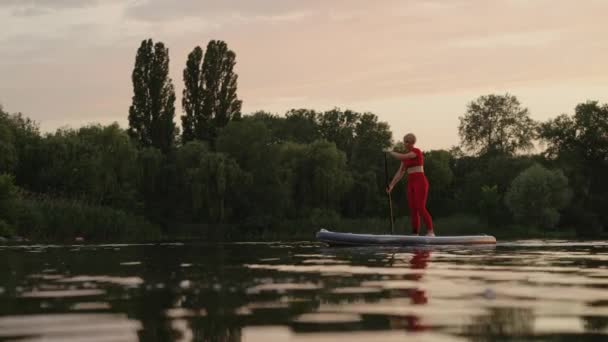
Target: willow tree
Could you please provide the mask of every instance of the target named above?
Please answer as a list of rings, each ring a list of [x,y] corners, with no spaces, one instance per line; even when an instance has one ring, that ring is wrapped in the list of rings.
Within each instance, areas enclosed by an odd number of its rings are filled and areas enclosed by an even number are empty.
[[[132,74],[132,78],[134,94],[132,98],[132,104],[129,111],[129,126],[128,133],[133,138],[143,147],[156,147],[166,153],[173,146],[176,128],[173,121],[175,113],[175,93],[169,74],[169,52],[162,42],[155,43],[149,39],[143,41],[138,49]]]

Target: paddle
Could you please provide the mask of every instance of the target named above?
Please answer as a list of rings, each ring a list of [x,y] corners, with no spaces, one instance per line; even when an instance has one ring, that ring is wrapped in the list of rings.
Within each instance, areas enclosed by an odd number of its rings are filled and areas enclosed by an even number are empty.
[[[394,222],[393,215],[392,200],[390,192],[388,194],[387,192],[390,212],[391,233],[392,234],[394,234]],[[384,154],[384,159],[385,177],[386,187],[387,189],[389,185],[388,166],[386,152]]]

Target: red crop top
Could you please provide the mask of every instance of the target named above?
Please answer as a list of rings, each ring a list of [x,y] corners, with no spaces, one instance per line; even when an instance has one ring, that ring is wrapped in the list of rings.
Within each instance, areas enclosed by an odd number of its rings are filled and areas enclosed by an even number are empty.
[[[417,148],[412,148],[410,152],[416,153],[416,157],[414,158],[402,160],[403,165],[406,169],[410,167],[417,166],[423,166],[424,162],[422,152]]]

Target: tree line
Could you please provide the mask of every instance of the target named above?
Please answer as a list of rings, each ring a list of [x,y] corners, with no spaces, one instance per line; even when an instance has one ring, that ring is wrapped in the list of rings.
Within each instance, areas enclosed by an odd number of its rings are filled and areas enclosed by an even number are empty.
[[[267,230],[294,236],[308,236],[322,225],[343,226],[350,230],[377,231],[385,229],[388,218],[383,148],[402,149],[401,136],[394,137],[388,124],[379,120],[378,115],[334,108],[330,110],[292,109],[281,115],[264,112],[241,115],[241,101],[237,96],[236,54],[222,41],[210,41],[205,50],[196,46],[188,56],[183,72],[181,131],[175,123],[176,98],[169,72],[169,50],[163,43],[144,40],[137,51],[132,76],[133,96],[128,115],[129,127],[94,125],[42,134],[36,123],[20,114],[0,111],[0,234],[46,238],[82,235],[91,238],[149,238],[180,235],[184,226],[193,235],[229,225],[254,235]],[[526,108],[511,94],[490,94],[472,100],[460,117],[459,133],[461,144],[448,150],[425,151],[426,173],[430,183],[429,209],[438,222],[437,231],[459,233],[472,226],[491,233],[531,231],[536,232],[567,232],[595,236],[604,232],[608,222],[608,183],[604,176],[608,170],[608,105],[592,101],[577,105],[573,115],[562,114],[545,122],[535,122]],[[401,223],[408,214],[404,186],[396,188],[393,197]],[[543,152],[531,153],[535,141],[543,143]],[[390,161],[392,171],[398,167],[397,161]]]

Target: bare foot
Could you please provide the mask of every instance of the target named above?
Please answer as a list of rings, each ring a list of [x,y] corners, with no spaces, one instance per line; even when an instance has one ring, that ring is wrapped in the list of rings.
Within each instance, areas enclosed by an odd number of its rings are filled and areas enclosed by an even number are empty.
[[[435,236],[434,232],[432,231],[428,232],[427,232],[426,236],[433,237]]]

